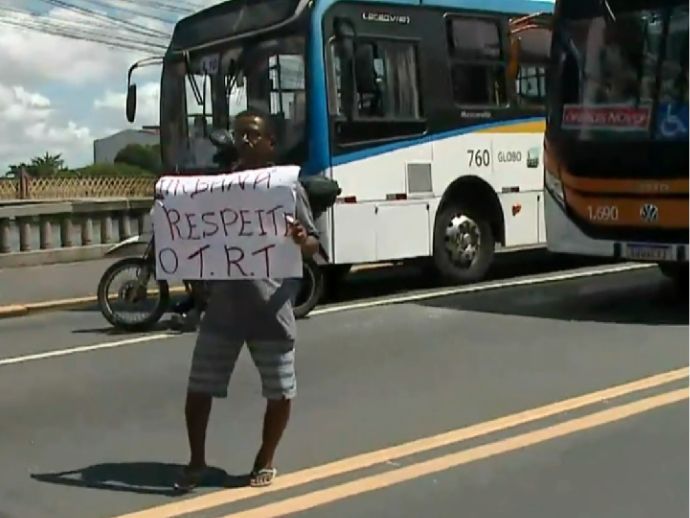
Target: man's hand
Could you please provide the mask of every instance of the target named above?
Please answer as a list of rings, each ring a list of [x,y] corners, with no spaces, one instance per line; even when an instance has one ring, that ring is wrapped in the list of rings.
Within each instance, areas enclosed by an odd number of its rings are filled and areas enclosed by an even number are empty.
[[[289,224],[290,234],[296,244],[300,246],[302,252],[305,256],[310,257],[318,251],[318,240],[313,237],[308,235],[306,229],[298,222],[293,220]]]
[[[292,221],[290,224],[290,233],[295,243],[303,247],[307,239],[308,235],[305,228],[298,222]]]

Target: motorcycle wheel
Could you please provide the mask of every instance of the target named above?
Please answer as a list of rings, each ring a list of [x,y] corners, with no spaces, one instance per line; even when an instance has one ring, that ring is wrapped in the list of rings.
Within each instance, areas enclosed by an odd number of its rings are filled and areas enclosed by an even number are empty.
[[[116,286],[118,295],[114,302],[119,302],[124,300],[125,304],[136,304],[142,301],[147,302],[152,299],[149,296],[148,283],[153,273],[153,267],[145,258],[135,257],[128,257],[114,263],[104,272],[99,283],[97,293],[99,308],[107,321],[115,327],[130,332],[147,330],[159,321],[167,309],[169,302],[169,288],[166,281],[156,281],[158,291],[151,307],[142,312],[143,318],[133,320],[127,317],[128,311],[113,306],[113,301],[109,295],[113,283],[120,273],[133,269],[137,272],[135,279],[124,282],[121,286]],[[137,279],[142,268],[149,269],[143,286]]]
[[[311,259],[306,259],[303,264],[303,278],[301,279],[299,292],[293,310],[296,319],[300,319],[305,318],[318,303],[322,297],[324,292],[325,282],[323,270]]]

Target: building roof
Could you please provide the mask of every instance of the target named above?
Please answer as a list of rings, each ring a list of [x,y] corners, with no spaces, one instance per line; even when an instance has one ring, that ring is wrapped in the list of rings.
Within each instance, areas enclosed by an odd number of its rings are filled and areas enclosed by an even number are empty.
[[[114,133],[106,136],[99,139],[95,139],[94,142],[98,142],[106,140],[125,135],[141,135],[153,137],[159,137],[159,128],[155,126],[148,126],[140,129],[134,128],[128,128]]]

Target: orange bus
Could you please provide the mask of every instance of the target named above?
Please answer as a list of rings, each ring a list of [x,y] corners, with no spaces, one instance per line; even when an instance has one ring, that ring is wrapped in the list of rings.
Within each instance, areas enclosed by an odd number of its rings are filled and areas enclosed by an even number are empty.
[[[633,261],[658,263],[664,274],[688,285],[688,5],[686,0],[558,0],[555,7],[552,45],[549,70],[545,143],[545,219],[547,246],[552,252],[616,258]]]

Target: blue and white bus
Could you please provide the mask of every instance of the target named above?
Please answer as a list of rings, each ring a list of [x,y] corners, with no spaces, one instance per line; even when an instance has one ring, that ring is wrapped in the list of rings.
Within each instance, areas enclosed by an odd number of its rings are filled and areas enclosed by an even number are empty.
[[[168,171],[201,171],[219,167],[212,161],[215,150],[208,138],[211,129],[228,128],[234,114],[251,107],[271,114],[278,129],[280,163],[300,164],[304,175],[327,175],[338,182],[343,192],[335,205],[319,219],[324,250],[317,263],[305,265],[307,274],[300,312],[304,314],[317,302],[326,274],[336,277],[358,264],[431,258],[438,272],[454,282],[473,282],[485,276],[497,251],[544,245],[543,196],[543,136],[545,124],[545,77],[551,40],[550,23],[553,0],[395,0],[391,1],[309,0],[230,0],[178,21],[163,62],[160,109],[161,150]]]

